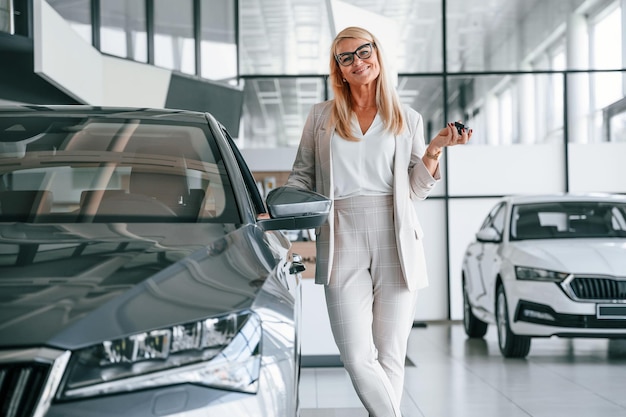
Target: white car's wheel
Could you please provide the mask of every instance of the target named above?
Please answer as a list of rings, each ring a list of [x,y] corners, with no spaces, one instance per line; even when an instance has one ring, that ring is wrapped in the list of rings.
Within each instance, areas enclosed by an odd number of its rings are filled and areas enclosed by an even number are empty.
[[[527,356],[530,350],[531,338],[527,336],[522,336],[516,335],[511,331],[509,322],[507,302],[504,288],[501,284],[497,289],[496,304],[496,320],[497,324],[499,348],[503,356],[509,358],[522,358]]]
[[[619,338],[615,339],[608,339],[608,354],[609,358],[614,359],[622,359],[626,358],[626,338]]]
[[[464,314],[463,319],[464,329],[467,336],[473,338],[482,338],[486,333],[488,328],[488,324],[477,318],[472,312],[468,294],[464,285],[463,290],[463,302]]]

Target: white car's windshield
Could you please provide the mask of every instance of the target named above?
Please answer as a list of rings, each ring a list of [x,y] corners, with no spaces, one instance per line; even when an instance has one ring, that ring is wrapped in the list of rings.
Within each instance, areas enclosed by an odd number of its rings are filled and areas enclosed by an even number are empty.
[[[608,201],[569,201],[567,202],[560,202],[521,204],[513,206],[511,222],[511,240],[566,238],[581,238],[626,237],[626,204]]]

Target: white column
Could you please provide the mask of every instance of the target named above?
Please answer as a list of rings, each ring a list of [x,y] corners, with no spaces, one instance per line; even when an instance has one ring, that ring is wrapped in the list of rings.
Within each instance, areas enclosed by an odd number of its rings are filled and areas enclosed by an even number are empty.
[[[621,35],[622,40],[621,44],[622,48],[621,54],[622,60],[622,67],[626,69],[626,8],[626,0],[621,0],[621,21],[622,19],[621,30],[622,28]],[[626,72],[622,73],[623,80],[622,85],[622,92],[625,97],[626,95]]]
[[[516,131],[519,136],[519,143],[524,144],[534,144],[537,142],[536,131],[536,124],[534,106],[535,108],[534,81],[535,76],[528,74],[520,75],[519,79],[517,93],[519,98],[518,103],[519,108],[517,113],[520,117],[517,121]],[[523,70],[530,70],[530,66],[526,66]]]
[[[493,92],[488,92],[485,97],[485,106],[484,104],[485,112],[486,128],[485,135],[486,143],[492,146],[501,144],[500,133],[499,135],[500,121],[498,107],[498,99]]]
[[[568,75],[568,89],[567,96],[569,140],[573,143],[587,143],[590,136],[589,125],[590,110],[589,79],[587,74],[578,74]],[[566,43],[567,69],[588,69],[589,63],[589,38],[587,28],[587,23],[584,15],[577,13],[571,13],[567,19],[566,38]]]

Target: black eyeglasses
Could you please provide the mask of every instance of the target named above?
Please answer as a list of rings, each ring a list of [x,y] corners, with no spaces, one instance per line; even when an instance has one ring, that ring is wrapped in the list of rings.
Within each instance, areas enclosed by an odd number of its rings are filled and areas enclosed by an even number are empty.
[[[372,53],[373,45],[372,43],[366,43],[357,48],[354,52],[345,52],[334,56],[338,63],[343,66],[350,66],[354,61],[355,56],[362,60],[366,59],[370,57]]]

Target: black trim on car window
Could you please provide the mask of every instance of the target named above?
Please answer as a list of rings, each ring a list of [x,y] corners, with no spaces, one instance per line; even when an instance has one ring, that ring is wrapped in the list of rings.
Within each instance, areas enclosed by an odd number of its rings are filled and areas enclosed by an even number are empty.
[[[222,132],[227,140],[227,141],[233,152],[243,178],[244,182],[255,208],[257,214],[266,213],[266,208],[262,197],[257,187],[256,182],[245,161],[234,141],[226,130],[222,127]]]

